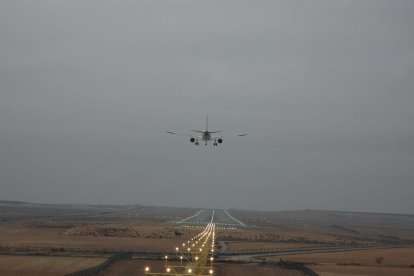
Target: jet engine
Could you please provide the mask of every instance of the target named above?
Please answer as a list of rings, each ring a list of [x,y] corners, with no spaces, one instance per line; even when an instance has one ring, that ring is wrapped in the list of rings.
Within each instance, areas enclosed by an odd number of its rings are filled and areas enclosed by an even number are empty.
[[[191,143],[194,143],[195,142],[195,138],[191,137],[190,140]]]
[[[220,144],[224,141],[220,138],[216,140],[218,141],[217,142]]]

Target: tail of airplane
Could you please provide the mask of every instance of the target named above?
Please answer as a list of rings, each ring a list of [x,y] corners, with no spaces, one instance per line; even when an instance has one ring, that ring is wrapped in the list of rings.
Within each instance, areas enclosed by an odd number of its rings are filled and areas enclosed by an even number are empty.
[[[211,133],[216,133],[221,132],[223,131],[208,131],[208,113],[206,116],[206,120],[205,131],[193,130],[190,131],[202,133],[208,132]]]
[[[208,113],[206,116],[206,132],[212,133],[216,133],[221,132],[223,131],[208,131]]]
[[[206,116],[206,129],[204,130],[208,131],[208,113]]]

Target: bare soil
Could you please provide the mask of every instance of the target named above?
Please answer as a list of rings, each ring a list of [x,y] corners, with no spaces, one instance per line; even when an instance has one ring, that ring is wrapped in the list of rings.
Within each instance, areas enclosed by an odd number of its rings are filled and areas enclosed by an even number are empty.
[[[308,264],[311,269],[323,276],[352,275],[384,275],[403,276],[414,275],[414,248],[401,248],[397,249],[383,249],[365,250],[342,252],[324,253],[289,255],[267,258],[267,260],[276,261],[281,258],[285,260],[300,262]],[[378,257],[384,257],[383,261],[381,265],[378,265],[375,260]]]
[[[294,261],[308,263],[315,263],[320,264],[324,263],[343,264],[373,265],[377,265],[375,259],[377,257],[384,257],[382,264],[384,266],[390,265],[395,266],[407,266],[414,265],[414,248],[398,248],[396,249],[384,249],[364,250],[341,252],[321,253],[307,254],[289,255],[277,257],[272,257],[273,260],[279,260],[279,258]]]
[[[309,246],[309,243],[301,243],[279,242],[227,242],[227,247],[228,251],[248,250],[255,249],[270,249],[287,248],[298,247]]]
[[[62,275],[95,266],[105,261],[105,258],[90,258],[68,257],[52,257],[30,256],[0,256],[0,275],[17,276],[30,275],[37,276]]]
[[[410,276],[414,275],[414,268],[405,268],[387,267],[365,266],[348,266],[328,264],[326,265],[318,265],[310,266],[310,268],[316,272],[321,276],[359,276],[364,275],[387,276]]]
[[[2,227],[0,233],[0,246],[25,246],[79,248],[105,248],[129,250],[150,251],[169,251],[174,250],[175,246],[182,241],[184,236],[190,236],[192,232],[196,233],[195,230],[182,229],[180,228],[173,229],[166,225],[146,225],[144,224],[134,228],[135,233],[139,234],[141,237],[131,237],[125,236],[125,228],[121,227],[119,232],[113,230],[110,235],[104,235],[106,229],[117,229],[112,226],[91,227],[85,226],[68,229],[50,228],[35,228],[28,226],[10,226]],[[175,235],[176,231],[180,235]]]

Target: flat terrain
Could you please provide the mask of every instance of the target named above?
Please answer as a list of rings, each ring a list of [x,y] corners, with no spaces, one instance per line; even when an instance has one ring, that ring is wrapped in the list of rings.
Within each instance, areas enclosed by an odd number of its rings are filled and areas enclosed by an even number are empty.
[[[205,225],[213,219],[216,226],[216,250],[218,254],[243,250],[253,250],[256,255],[258,250],[297,248],[324,246],[363,246],[374,244],[382,246],[409,245],[414,241],[414,216],[406,215],[380,214],[308,210],[287,212],[264,212],[233,210],[211,210],[183,208],[153,207],[137,205],[118,206],[94,205],[50,205],[0,201],[0,275],[61,275],[95,266],[114,254],[113,250],[125,252],[135,252],[135,257],[145,257],[141,252],[153,252],[157,254],[174,251],[176,247],[201,232]],[[379,249],[326,253],[291,255],[283,255],[283,259],[305,263],[312,269],[323,275],[414,275],[414,268],[409,268],[414,262],[414,248]],[[217,275],[302,275],[299,271],[281,268],[277,263],[280,257],[266,257],[268,264],[236,264],[220,263],[221,256],[217,256],[214,267]],[[101,275],[142,275],[145,264],[150,264],[152,268],[159,271],[163,270],[163,262],[155,260],[148,261],[134,259],[118,261],[101,273]],[[385,259],[379,267],[374,260],[378,255]],[[46,256],[27,256],[40,253]],[[257,260],[248,256],[246,260]]]
[[[382,265],[387,266],[399,266],[397,265],[406,266],[414,265],[414,248],[399,248],[397,249],[385,249],[363,250],[344,252],[317,253],[313,254],[307,254],[289,255],[277,257],[277,259],[281,258],[289,260],[307,263],[323,263],[346,264],[371,265],[372,266],[376,265],[375,257],[383,257]]]
[[[315,265],[313,266],[309,266],[312,270],[316,272],[321,276],[341,276],[345,275],[350,276],[372,275],[381,276],[410,276],[414,275],[414,269],[410,268],[383,267],[365,266],[354,266],[332,265]]]
[[[180,241],[179,237],[183,236],[196,231],[189,229],[182,229],[179,227],[172,229],[165,225],[155,225],[142,223],[134,226],[122,224],[111,225],[96,224],[76,226],[68,230],[63,228],[40,228],[27,225],[11,225],[0,227],[0,245],[5,246],[31,246],[42,247],[47,246],[59,248],[81,248],[112,249],[126,250],[147,251],[166,251],[173,250],[176,244]],[[125,234],[129,231],[133,233],[130,235]]]
[[[298,247],[309,246],[309,243],[305,243],[275,242],[227,242],[227,250],[232,251],[246,250],[265,249],[278,249],[291,248]]]
[[[105,261],[105,258],[90,258],[68,257],[51,257],[29,256],[0,256],[0,275],[7,275],[11,276],[24,275],[37,275],[41,276],[58,275],[62,275],[95,266]]]
[[[281,258],[285,260],[300,262],[311,264],[309,267],[313,270],[321,275],[399,275],[403,276],[408,275],[414,275],[414,248],[387,249],[363,250],[348,252],[322,253],[308,254],[290,255],[267,258],[268,260],[273,261],[279,260]],[[378,265],[375,260],[378,256],[383,258],[381,265]]]

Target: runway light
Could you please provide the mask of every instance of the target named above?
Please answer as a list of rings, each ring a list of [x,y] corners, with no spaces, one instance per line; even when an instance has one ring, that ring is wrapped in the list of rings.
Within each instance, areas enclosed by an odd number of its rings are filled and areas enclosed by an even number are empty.
[[[183,258],[183,256],[180,256],[181,261]]]
[[[147,266],[146,268],[145,266],[145,272],[149,272],[150,270],[151,269]]]
[[[213,261],[213,257],[210,257],[210,261]]]
[[[180,248],[176,247],[176,251],[180,250],[178,249]]]
[[[165,259],[168,259],[168,256],[166,254]]]
[[[198,256],[196,256],[195,258],[196,262],[198,260]]]
[[[166,270],[166,272],[170,272],[172,270],[168,267]]]
[[[190,267],[188,270],[189,275],[190,274],[192,273],[192,269]]]
[[[209,271],[209,274],[213,274],[213,270],[211,268]]]

